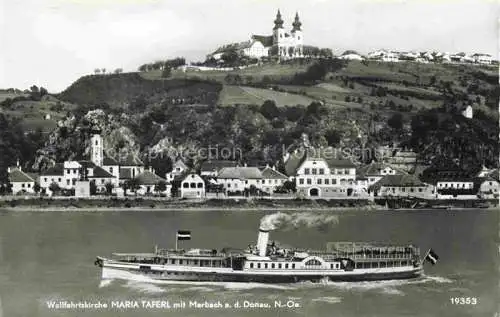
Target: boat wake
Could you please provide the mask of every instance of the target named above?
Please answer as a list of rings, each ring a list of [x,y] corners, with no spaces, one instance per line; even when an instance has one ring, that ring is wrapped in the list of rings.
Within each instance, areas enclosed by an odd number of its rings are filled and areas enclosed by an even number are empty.
[[[314,302],[323,302],[327,303],[334,304],[342,302],[342,298],[340,297],[330,296],[332,297],[321,297],[313,299],[311,300]]]
[[[106,280],[101,280],[100,285],[99,283],[99,288],[102,288],[107,287],[112,284],[113,280],[114,279],[104,279]]]
[[[128,281],[125,285],[126,288],[129,288],[137,292],[147,294],[158,294],[167,292],[167,290],[154,284],[143,282],[132,281]]]
[[[436,276],[431,276],[423,275],[423,278],[427,281],[432,281],[436,283],[451,283],[454,281],[452,280],[444,277]]]
[[[249,282],[251,283],[239,282],[225,282],[195,281],[160,280],[150,278],[150,277],[112,269],[106,269],[103,273],[103,278],[100,283],[99,287],[105,287],[112,283],[113,280],[121,280],[129,282],[126,286],[131,287],[135,287],[140,291],[145,291],[160,292],[160,289],[145,289],[143,285],[171,285],[185,287],[177,290],[181,291],[203,291],[219,289],[234,290],[265,289],[273,289],[282,290],[293,289],[293,287],[289,285],[283,285]],[[189,286],[186,290],[185,286]]]
[[[436,283],[440,284],[445,283],[451,283],[454,281],[447,278],[438,276],[430,276],[424,275],[416,279],[404,280],[394,280],[372,281],[350,282],[335,282],[327,279],[323,279],[318,283],[306,282],[300,283],[300,287],[307,288],[333,287],[345,291],[357,291],[361,292],[370,291],[377,291],[384,294],[402,296],[406,294],[400,289],[398,289],[407,285],[424,284],[429,284]]]

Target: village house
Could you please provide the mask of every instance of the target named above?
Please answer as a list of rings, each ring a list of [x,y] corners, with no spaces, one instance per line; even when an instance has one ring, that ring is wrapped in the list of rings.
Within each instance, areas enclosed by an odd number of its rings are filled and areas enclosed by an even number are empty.
[[[144,164],[137,156],[133,154],[129,154],[123,158],[118,160],[119,164],[119,182],[122,183],[125,181],[135,178],[139,175],[144,172]]]
[[[111,183],[109,184],[114,184],[116,179],[114,175],[111,174],[102,167],[96,165],[90,161],[78,161],[81,167],[81,177],[75,181],[75,184],[71,187],[74,188],[78,180],[87,181],[94,183],[97,188],[97,192],[106,192],[106,184]]]
[[[39,182],[41,188],[46,190],[47,189],[54,183],[60,188],[64,188],[65,184],[64,179],[64,163],[56,163],[55,165],[40,174]]]
[[[202,176],[213,177],[218,177],[219,172],[222,168],[229,167],[235,167],[237,166],[237,162],[233,161],[223,160],[209,160],[203,162],[200,167],[200,175]]]
[[[256,167],[250,167],[246,166],[228,167],[222,168],[219,173],[217,180],[217,184],[222,185],[226,193],[231,192],[243,192],[253,186],[258,189],[262,189],[262,174],[260,170]]]
[[[391,175],[402,174],[400,172],[390,166],[386,164],[372,161],[370,164],[358,168],[357,171],[356,179],[359,185],[364,184],[366,189],[374,184],[387,175]],[[361,181],[365,181],[364,183]]]
[[[391,52],[386,52],[386,53],[382,55],[381,60],[384,62],[399,62],[399,57],[397,53]]]
[[[324,198],[334,198],[351,196],[356,186],[355,179],[356,178],[355,165],[349,160],[327,160],[317,157],[308,157],[299,167],[296,172],[295,180],[296,182],[297,194],[307,197]]]
[[[181,180],[179,190],[181,198],[204,198],[206,194],[205,189],[205,183],[203,179],[199,175],[192,173],[187,173]]]
[[[399,57],[399,59],[407,61],[415,61],[420,55],[418,53],[414,52],[402,52]]]
[[[115,188],[119,186],[120,174],[120,165],[115,159],[105,156],[103,160],[102,167],[105,170],[110,174],[114,176],[111,182]]]
[[[475,187],[478,188],[478,192],[480,197],[486,199],[498,199],[499,195],[500,185],[498,180],[492,177],[488,176],[486,177],[479,177],[475,179]]]
[[[172,171],[167,173],[166,172],[165,178],[167,182],[172,182],[175,178],[180,176],[188,170],[188,168],[186,164],[180,159],[177,159],[173,165],[172,167]]]
[[[285,170],[290,179],[295,182],[298,196],[310,198],[340,198],[358,195],[356,181],[356,167],[349,159],[330,159],[327,150],[308,147],[301,151],[296,151],[284,157]]]
[[[22,171],[22,169],[18,162],[16,167],[10,167],[7,169],[8,173],[8,177],[9,181],[12,186],[11,190],[14,195],[20,193],[34,193],[35,179],[30,175]]]
[[[289,178],[281,172],[277,171],[275,167],[270,167],[268,164],[261,172],[262,177],[261,184],[261,189],[265,192],[271,194],[275,192],[277,188],[283,185]]]
[[[487,54],[476,53],[471,56],[474,60],[475,63],[486,65],[489,65],[493,63],[493,58],[491,55]]]
[[[360,61],[364,60],[364,57],[357,53],[356,51],[348,50],[349,51],[345,51],[339,58],[341,59],[348,60],[356,60]]]
[[[368,54],[368,58],[372,60],[376,60],[386,62],[398,62],[399,60],[399,54],[396,52],[394,52],[386,50],[378,50],[376,51],[371,52]]]
[[[474,176],[477,177],[490,177],[496,179],[499,177],[498,172],[495,176],[495,170],[493,169],[485,168],[487,167],[483,164],[480,171]]]
[[[427,169],[422,176],[423,180],[431,184],[435,185],[435,199],[478,199],[479,187],[475,181],[475,177],[469,172],[462,169],[458,166],[454,165],[454,163],[448,163],[449,167],[446,169],[436,167]]]
[[[432,197],[434,193],[434,188],[432,185],[426,184],[413,175],[405,174],[399,174],[397,175],[386,175],[374,184],[370,186],[369,191],[373,193],[375,197],[396,197],[417,198],[428,199]]]
[[[136,192],[137,194],[142,195],[148,195],[159,194],[161,195],[170,196],[171,190],[172,185],[163,178],[155,174],[155,171],[151,168],[145,171],[136,177],[137,180],[140,187]],[[163,183],[165,185],[165,189],[162,191],[157,191],[159,183]]]
[[[465,118],[472,119],[473,117],[473,109],[471,105],[466,105],[461,109],[461,113]]]
[[[65,161],[63,164],[63,168],[64,172],[63,177],[63,184],[62,188],[69,189],[73,188],[75,186],[76,182],[76,181],[80,179],[80,170],[82,166],[79,162],[75,161]]]

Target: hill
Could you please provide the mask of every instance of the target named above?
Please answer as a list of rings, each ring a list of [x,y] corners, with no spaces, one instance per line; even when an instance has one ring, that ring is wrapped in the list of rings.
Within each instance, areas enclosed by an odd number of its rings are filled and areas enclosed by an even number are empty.
[[[62,126],[47,125],[46,129],[50,134],[36,157],[23,156],[31,165],[42,169],[54,161],[82,157],[88,154],[86,132],[95,124],[104,132],[107,149],[132,151],[140,154],[144,160],[160,171],[165,171],[170,163],[150,155],[174,148],[193,153],[205,153],[199,150],[217,147],[215,151],[228,148],[239,154],[234,159],[243,160],[250,164],[275,163],[282,157],[283,146],[290,146],[305,132],[314,146],[332,146],[344,148],[375,147],[391,144],[401,144],[417,150],[425,163],[432,163],[440,158],[432,153],[434,148],[446,159],[458,158],[470,165],[485,163],[497,167],[498,147],[498,98],[500,92],[496,83],[499,78],[491,69],[467,65],[362,62],[341,62],[328,60],[315,63],[291,62],[287,64],[262,65],[233,71],[173,71],[170,79],[161,79],[159,72],[94,75],[82,77],[57,96],[44,96],[40,101],[20,100],[1,104],[0,110],[12,116],[26,114],[23,122],[29,122],[30,111],[41,115],[57,105],[52,117],[63,122]],[[461,105],[473,104],[474,118],[469,120],[460,115]],[[204,158],[193,154],[188,160],[192,166]],[[461,153],[462,145],[468,150]],[[429,126],[427,121],[437,123]]]
[[[121,108],[131,105],[136,106],[140,108],[149,103],[162,102],[169,104],[191,104],[195,103],[210,104],[214,104],[218,97],[218,93],[221,88],[220,84],[194,79],[167,79],[149,80],[144,78],[137,73],[126,73],[122,74],[94,75],[82,77],[61,93],[58,98],[65,101],[83,105],[103,105]]]

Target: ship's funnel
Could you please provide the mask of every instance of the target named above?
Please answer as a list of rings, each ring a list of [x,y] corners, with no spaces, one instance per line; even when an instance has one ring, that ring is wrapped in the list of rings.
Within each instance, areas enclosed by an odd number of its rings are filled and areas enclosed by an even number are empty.
[[[259,228],[259,233],[258,237],[257,246],[259,254],[259,256],[266,256],[267,246],[269,238],[269,230],[263,229],[264,228]]]

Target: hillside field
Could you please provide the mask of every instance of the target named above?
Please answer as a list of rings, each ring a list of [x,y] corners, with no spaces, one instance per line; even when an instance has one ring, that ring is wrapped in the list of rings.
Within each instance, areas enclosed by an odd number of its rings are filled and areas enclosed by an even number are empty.
[[[260,105],[267,100],[273,100],[277,106],[294,105],[300,105],[307,106],[316,99],[312,98],[290,93],[275,91],[271,89],[255,88],[254,87],[242,86],[224,85],[219,97],[218,104],[224,106],[239,104],[254,105]]]
[[[184,72],[181,70],[172,70],[172,78],[190,78],[206,80],[213,80],[224,84],[226,75],[239,75],[244,83],[249,81],[254,82],[262,81],[263,77],[267,76],[272,80],[278,80],[284,77],[290,77],[296,74],[296,73],[305,71],[308,66],[307,64],[301,65],[286,65],[275,64],[271,65],[252,66],[247,68],[230,71],[214,71],[216,70],[204,71],[188,70]],[[161,79],[162,70],[155,70],[157,71],[152,71],[140,73],[143,78],[152,80]]]

